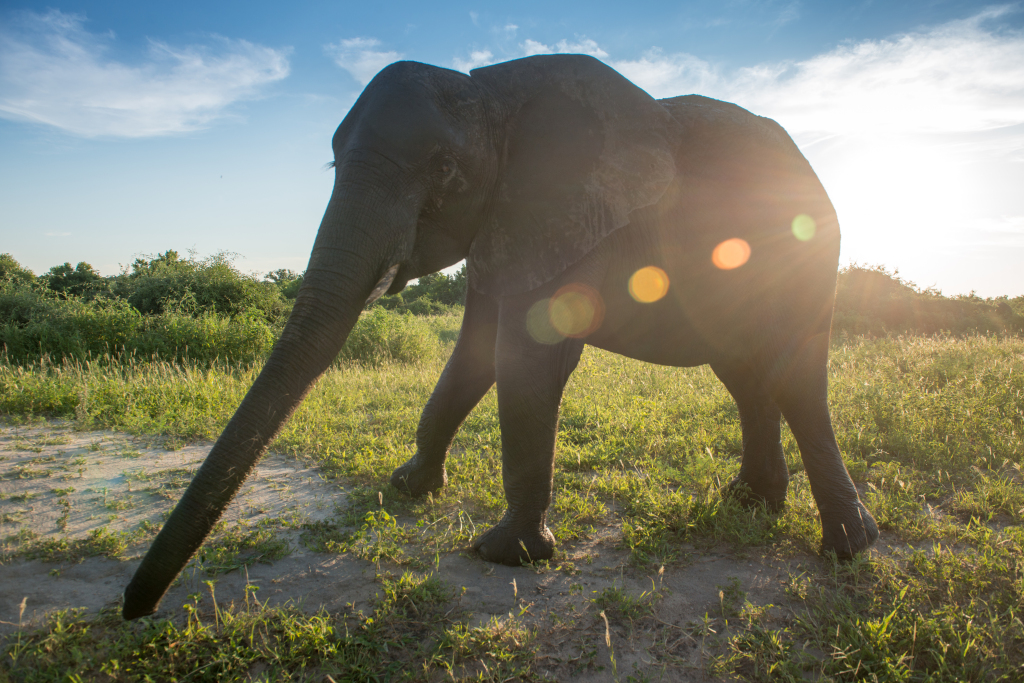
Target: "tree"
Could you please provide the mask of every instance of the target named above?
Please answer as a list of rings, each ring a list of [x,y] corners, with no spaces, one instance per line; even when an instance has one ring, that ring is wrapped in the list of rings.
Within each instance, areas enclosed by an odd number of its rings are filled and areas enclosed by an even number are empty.
[[[253,311],[257,311],[270,321],[276,319],[285,313],[286,306],[278,287],[271,282],[261,282],[255,276],[241,273],[233,265],[234,254],[220,252],[204,259],[199,259],[192,255],[182,259],[175,250],[168,250],[162,254],[135,259],[131,272],[122,272],[113,288],[116,295],[125,299],[143,314],[159,314],[170,308],[190,314],[215,312],[232,316]]]
[[[303,281],[304,273],[296,273],[289,269],[280,269],[267,273],[264,279],[273,282],[278,288],[286,299],[294,299],[297,295],[299,289]]]
[[[35,275],[31,270],[23,268],[17,260],[9,253],[4,253],[0,255],[0,282],[8,281],[18,283],[27,284],[35,281]]]
[[[47,288],[65,298],[73,296],[87,298],[92,298],[98,293],[108,289],[106,281],[91,265],[85,262],[79,262],[73,269],[68,261],[61,265],[52,267],[42,278]]]

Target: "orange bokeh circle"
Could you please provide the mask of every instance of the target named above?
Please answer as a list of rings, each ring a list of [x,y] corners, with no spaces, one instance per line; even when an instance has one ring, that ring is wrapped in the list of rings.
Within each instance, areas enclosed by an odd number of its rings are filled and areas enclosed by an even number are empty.
[[[737,268],[745,264],[749,259],[751,252],[750,245],[744,240],[740,238],[733,238],[724,241],[717,245],[713,251],[712,256],[712,262],[718,268],[724,270],[729,270]]]
[[[633,299],[642,303],[652,303],[661,299],[667,294],[669,286],[669,279],[664,270],[655,266],[648,266],[638,270],[630,277],[628,285],[629,292]]]

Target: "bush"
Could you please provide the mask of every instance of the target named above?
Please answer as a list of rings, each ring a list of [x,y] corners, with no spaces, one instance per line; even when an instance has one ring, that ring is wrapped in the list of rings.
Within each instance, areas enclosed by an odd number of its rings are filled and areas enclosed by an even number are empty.
[[[0,255],[0,282],[9,281],[17,283],[28,284],[35,280],[34,273],[30,270],[23,268],[17,260],[9,253],[4,253]]]
[[[68,261],[61,265],[52,267],[47,274],[43,275],[40,279],[48,289],[63,297],[77,296],[89,299],[108,291],[110,283],[96,272],[91,265],[85,262],[80,262],[73,269]]]
[[[190,360],[206,363],[216,359],[245,363],[265,357],[279,333],[278,326],[271,324],[257,311],[231,317],[210,312],[192,316],[176,311],[168,311],[155,315],[142,315],[124,299],[84,301],[78,297],[60,298],[50,292],[8,282],[0,284],[0,345],[11,362],[25,364],[47,357],[55,361],[66,359],[84,360],[107,357],[114,361],[132,355],[175,362]]]
[[[142,314],[160,314],[170,310],[192,315],[214,313],[231,316],[258,311],[269,321],[279,320],[287,311],[280,289],[273,282],[261,282],[254,276],[242,274],[233,266],[231,254],[222,252],[201,260],[191,256],[182,260],[174,250],[168,250],[164,254],[148,259],[136,259],[131,271],[114,278],[111,289],[115,296],[125,299]]]
[[[1006,297],[999,299],[982,299],[973,294],[964,296],[946,297],[934,289],[921,290],[913,283],[902,280],[896,271],[891,272],[881,266],[866,267],[855,264],[840,270],[837,286],[833,330],[851,335],[923,334],[950,333],[959,335],[971,333],[1019,333],[1024,331],[1024,318],[1019,315]]]
[[[378,307],[363,313],[354,327],[339,355],[339,360],[354,361],[376,366],[391,362],[414,363],[430,359],[437,355],[439,343],[436,335],[427,322],[408,313],[399,313]]]
[[[436,273],[423,276],[414,284],[407,287],[400,293],[378,299],[372,306],[420,315],[433,315],[451,312],[454,307],[460,307],[464,305],[467,287],[466,265],[463,266],[457,273],[450,276],[443,273]]]
[[[288,269],[278,269],[267,274],[265,280],[272,282],[279,290],[284,298],[288,300],[295,300],[304,278],[304,272],[300,274]]]

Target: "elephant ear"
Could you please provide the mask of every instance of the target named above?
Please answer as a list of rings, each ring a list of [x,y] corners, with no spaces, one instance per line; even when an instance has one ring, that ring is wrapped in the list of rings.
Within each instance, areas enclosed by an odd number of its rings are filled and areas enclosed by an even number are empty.
[[[473,287],[489,295],[500,296],[525,292],[545,284],[584,257],[606,236],[629,223],[629,213],[658,201],[676,173],[672,152],[679,137],[679,125],[657,101],[604,63],[585,55],[546,55],[526,58],[474,70],[470,74],[497,98],[497,108],[506,118],[500,125],[506,136],[492,211],[471,246],[468,262]]]

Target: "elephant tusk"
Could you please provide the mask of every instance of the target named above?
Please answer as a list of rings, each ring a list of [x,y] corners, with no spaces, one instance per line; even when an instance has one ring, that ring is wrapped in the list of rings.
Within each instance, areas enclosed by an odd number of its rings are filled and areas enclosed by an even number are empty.
[[[393,264],[386,272],[374,288],[366,301],[365,305],[368,305],[384,294],[388,289],[392,283],[399,268],[399,264]]]

